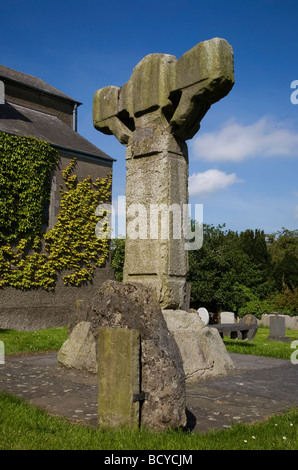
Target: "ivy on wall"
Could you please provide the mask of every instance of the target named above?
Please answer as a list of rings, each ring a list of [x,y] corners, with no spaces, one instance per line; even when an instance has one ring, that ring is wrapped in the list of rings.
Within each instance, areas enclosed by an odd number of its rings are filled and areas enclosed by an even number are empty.
[[[44,207],[49,199],[50,191],[50,174],[51,170],[58,160],[59,156],[56,150],[51,147],[48,143],[31,138],[26,138],[14,135],[9,135],[1,132],[0,137],[0,245],[7,243],[11,244],[23,238],[28,238],[36,236],[40,236],[44,219]]]
[[[60,210],[56,225],[48,232],[42,235],[42,226],[44,222],[44,208],[50,196],[50,174],[60,155],[48,144],[34,139],[0,134],[0,171],[1,207],[3,202],[0,218],[0,286],[11,286],[21,289],[36,287],[54,290],[58,274],[62,275],[65,285],[79,286],[83,283],[91,280],[96,267],[103,265],[109,255],[109,228],[104,223],[101,228],[105,236],[95,237],[95,226],[99,227],[101,218],[94,215],[98,205],[109,203],[112,180],[111,173],[105,178],[92,181],[90,176],[79,182],[73,173],[76,163],[74,158],[62,174],[66,187],[60,189],[61,195]]]

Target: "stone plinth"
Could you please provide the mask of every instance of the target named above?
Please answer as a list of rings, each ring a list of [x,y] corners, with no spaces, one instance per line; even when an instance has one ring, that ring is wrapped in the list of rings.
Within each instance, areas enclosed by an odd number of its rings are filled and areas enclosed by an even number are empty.
[[[74,368],[80,370],[85,370],[93,374],[97,373],[97,369],[96,346],[94,338],[90,328],[91,326],[89,322],[83,321],[74,326],[71,334],[59,350],[57,356],[58,362],[68,368]]]

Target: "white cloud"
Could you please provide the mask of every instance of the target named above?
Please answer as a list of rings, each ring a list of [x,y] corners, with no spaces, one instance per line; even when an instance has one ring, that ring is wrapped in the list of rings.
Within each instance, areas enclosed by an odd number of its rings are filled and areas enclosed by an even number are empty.
[[[227,174],[225,172],[215,169],[211,169],[201,173],[195,173],[189,176],[189,192],[190,196],[209,196],[217,191],[222,190],[235,183],[240,181],[235,173]]]
[[[270,157],[276,156],[285,157],[298,156],[298,134],[283,122],[276,122],[265,116],[258,121],[248,126],[242,125],[233,120],[228,121],[220,130],[212,132],[208,132],[200,134],[190,144],[194,158],[201,158],[210,161],[241,161],[246,158],[259,156]]]

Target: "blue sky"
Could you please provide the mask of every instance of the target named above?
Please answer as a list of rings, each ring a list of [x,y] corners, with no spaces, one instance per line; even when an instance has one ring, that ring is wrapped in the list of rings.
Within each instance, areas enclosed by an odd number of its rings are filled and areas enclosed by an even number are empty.
[[[83,104],[79,109],[78,132],[115,159],[113,183],[113,199],[125,194],[125,148],[112,136],[103,135],[92,127],[92,103],[95,90],[110,85],[121,86],[129,79],[133,68],[145,55],[156,52],[172,54],[178,58],[197,43],[215,37],[225,38],[233,47],[235,64],[235,85],[229,95],[211,108],[201,123],[201,129],[188,144],[190,165],[189,172],[190,203],[204,204],[204,222],[215,225],[226,223],[227,228],[238,231],[259,228],[270,234],[285,227],[293,231],[298,225],[298,105],[291,103],[291,83],[298,79],[298,0],[166,0],[143,2],[111,0],[107,2],[88,0],[10,0],[0,4],[0,64],[40,78]]]

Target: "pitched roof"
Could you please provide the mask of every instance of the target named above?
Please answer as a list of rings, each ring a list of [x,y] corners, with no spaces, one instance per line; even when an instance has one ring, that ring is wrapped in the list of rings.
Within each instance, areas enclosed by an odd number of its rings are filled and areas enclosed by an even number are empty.
[[[103,152],[83,137],[68,126],[55,116],[18,105],[7,103],[0,105],[0,132],[5,132],[11,134],[16,134],[22,136],[26,136],[49,142],[54,146],[65,151],[76,153],[101,160],[108,161],[111,163],[115,160]]]
[[[68,96],[40,79],[9,68],[2,65],[0,65],[0,80],[7,80],[11,82],[17,83],[20,85],[26,86],[41,92],[55,96],[80,105],[81,103]]]

